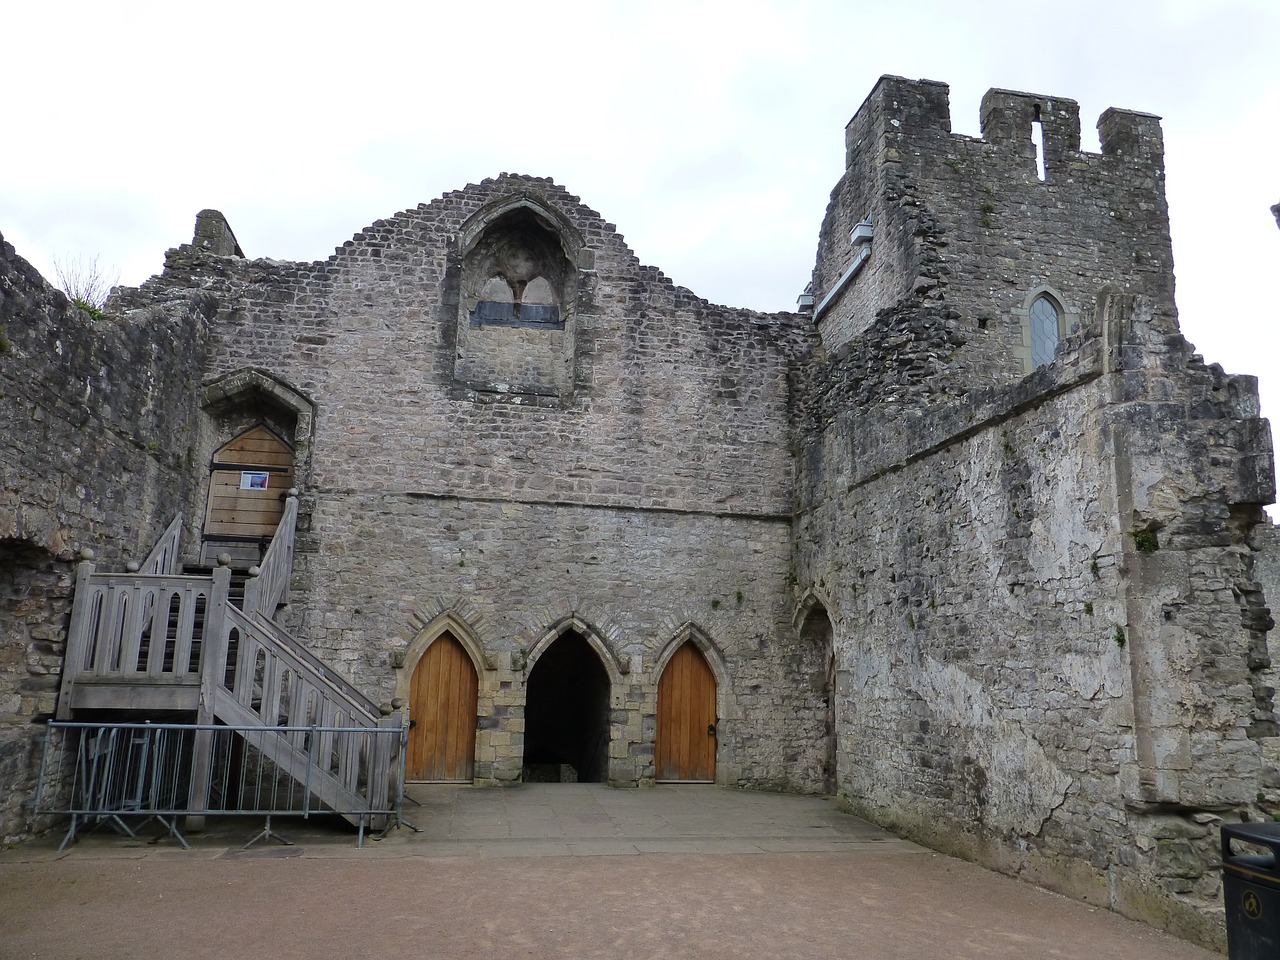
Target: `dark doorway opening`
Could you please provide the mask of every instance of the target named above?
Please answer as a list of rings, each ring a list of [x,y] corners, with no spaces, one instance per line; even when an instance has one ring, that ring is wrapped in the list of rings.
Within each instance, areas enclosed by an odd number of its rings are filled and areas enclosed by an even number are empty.
[[[820,604],[816,604],[806,617],[801,630],[801,638],[804,646],[820,658],[821,670],[814,674],[815,680],[822,685],[820,690],[822,717],[822,769],[824,794],[833,795],[838,792],[838,760],[836,667],[833,628],[827,612]]]
[[[525,781],[558,782],[606,782],[609,739],[609,677],[596,653],[582,636],[568,631],[555,640],[539,658],[530,673],[527,688],[523,777]]]

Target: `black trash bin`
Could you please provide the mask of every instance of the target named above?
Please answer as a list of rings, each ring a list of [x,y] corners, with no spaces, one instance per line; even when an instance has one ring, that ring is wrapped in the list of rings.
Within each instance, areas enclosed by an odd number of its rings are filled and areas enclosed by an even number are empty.
[[[1280,822],[1224,824],[1221,829],[1224,898],[1229,960],[1276,960],[1280,955]],[[1267,853],[1241,848],[1238,843],[1246,843],[1266,849]]]

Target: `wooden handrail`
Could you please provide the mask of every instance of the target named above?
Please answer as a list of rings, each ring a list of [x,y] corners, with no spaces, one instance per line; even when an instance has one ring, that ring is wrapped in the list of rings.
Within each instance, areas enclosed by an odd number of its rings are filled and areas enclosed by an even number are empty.
[[[358,690],[344,677],[321,660],[297,639],[278,624],[265,618],[259,613],[246,615],[257,628],[265,633],[274,645],[298,661],[304,667],[323,679],[329,687],[350,700],[353,707],[363,710],[369,716],[376,717],[380,714],[377,704]]]
[[[384,809],[398,752],[380,737],[371,756],[363,754],[349,737],[339,737],[330,730],[337,727],[374,729],[398,726],[403,722],[398,712],[384,717],[374,704],[278,626],[258,613],[248,614],[227,604],[216,655],[206,661],[204,686],[213,717],[232,725],[261,724],[264,737],[254,744],[276,762],[291,760],[281,768],[297,771],[297,759],[304,756],[314,772],[306,779],[314,792],[335,807],[338,788],[347,799],[365,795],[371,811]],[[270,733],[273,727],[318,728],[315,741],[304,745],[305,733]],[[202,801],[193,791],[206,789],[206,784],[193,784],[192,808],[200,811]]]
[[[182,514],[170,524],[138,573],[98,574],[90,559],[79,563],[57,718],[70,718],[75,684],[105,681],[131,696],[146,685],[199,685],[197,721],[205,725],[217,719],[227,723],[329,727],[398,727],[403,720],[397,712],[386,717],[376,705],[271,619],[277,607],[287,601],[293,556],[298,500],[290,495],[275,536],[255,576],[246,583],[243,610],[229,602],[230,568],[218,566],[210,577],[177,575]],[[325,734],[308,750],[324,764],[324,778],[342,784],[353,796],[367,789],[371,811],[384,809],[396,752],[385,745],[392,741],[380,736],[374,756],[366,756]],[[194,775],[190,786],[191,810],[196,816],[207,807],[208,780]],[[197,738],[193,769],[203,771],[210,740]],[[284,757],[295,747],[284,741],[263,751],[273,757]]]
[[[179,546],[183,515],[179,512],[158,541],[138,571],[143,574],[154,575],[172,575],[178,573],[180,568]]]
[[[203,666],[219,640],[218,611],[225,607],[229,583],[229,571],[210,577],[134,573],[98,574],[90,561],[79,564],[57,715],[61,718],[69,717],[73,704],[73,690],[78,681],[109,679],[114,682],[199,683]],[[120,703],[121,710],[133,705]]]
[[[288,601],[289,582],[291,577],[295,542],[295,532],[298,504],[297,496],[287,497],[285,508],[270,545],[258,567],[258,572],[245,583],[243,610],[247,613],[257,612],[269,619],[273,617],[277,608]]]
[[[230,604],[226,610],[221,648],[230,652],[233,630],[237,633],[234,672],[228,670],[226,664],[209,663],[217,682],[226,689],[242,704],[259,703],[263,722],[276,726],[281,712],[286,712],[291,723],[333,725],[376,726],[380,715],[378,707],[346,680],[323,663],[277,625],[259,615],[247,615]],[[286,689],[283,682],[286,670],[293,679],[293,689]],[[331,723],[341,713],[342,723]],[[307,703],[313,694],[320,699]]]

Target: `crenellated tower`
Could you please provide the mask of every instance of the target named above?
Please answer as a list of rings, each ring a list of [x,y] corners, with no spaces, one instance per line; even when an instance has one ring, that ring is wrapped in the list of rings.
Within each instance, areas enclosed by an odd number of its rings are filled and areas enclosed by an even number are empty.
[[[1164,188],[1163,145],[1158,116],[1109,108],[1098,121],[1102,153],[1081,151],[1079,109],[1075,100],[993,88],[981,101],[981,138],[953,134],[946,84],[883,76],[846,128],[846,172],[834,189],[822,228],[812,286],[817,326],[828,351],[839,351],[887,315],[918,309],[940,313],[953,330],[948,371],[956,388],[1014,382],[1052,358],[1055,347],[1086,321],[1103,286],[1154,299],[1165,330],[1176,330],[1171,250]]]

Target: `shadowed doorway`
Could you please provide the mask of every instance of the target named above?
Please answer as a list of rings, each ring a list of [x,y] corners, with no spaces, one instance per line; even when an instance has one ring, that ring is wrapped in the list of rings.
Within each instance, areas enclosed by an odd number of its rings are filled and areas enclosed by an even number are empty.
[[[527,688],[523,779],[527,782],[602,782],[606,780],[609,737],[609,677],[598,656],[585,639],[575,632],[567,632],[555,640],[538,659],[529,675]]]
[[[801,629],[802,647],[810,657],[820,658],[821,668],[813,673],[815,685],[820,684],[821,690],[814,690],[821,698],[821,737],[823,792],[831,796],[838,792],[838,759],[836,666],[832,623],[824,607],[820,603],[816,603],[803,622]]]

